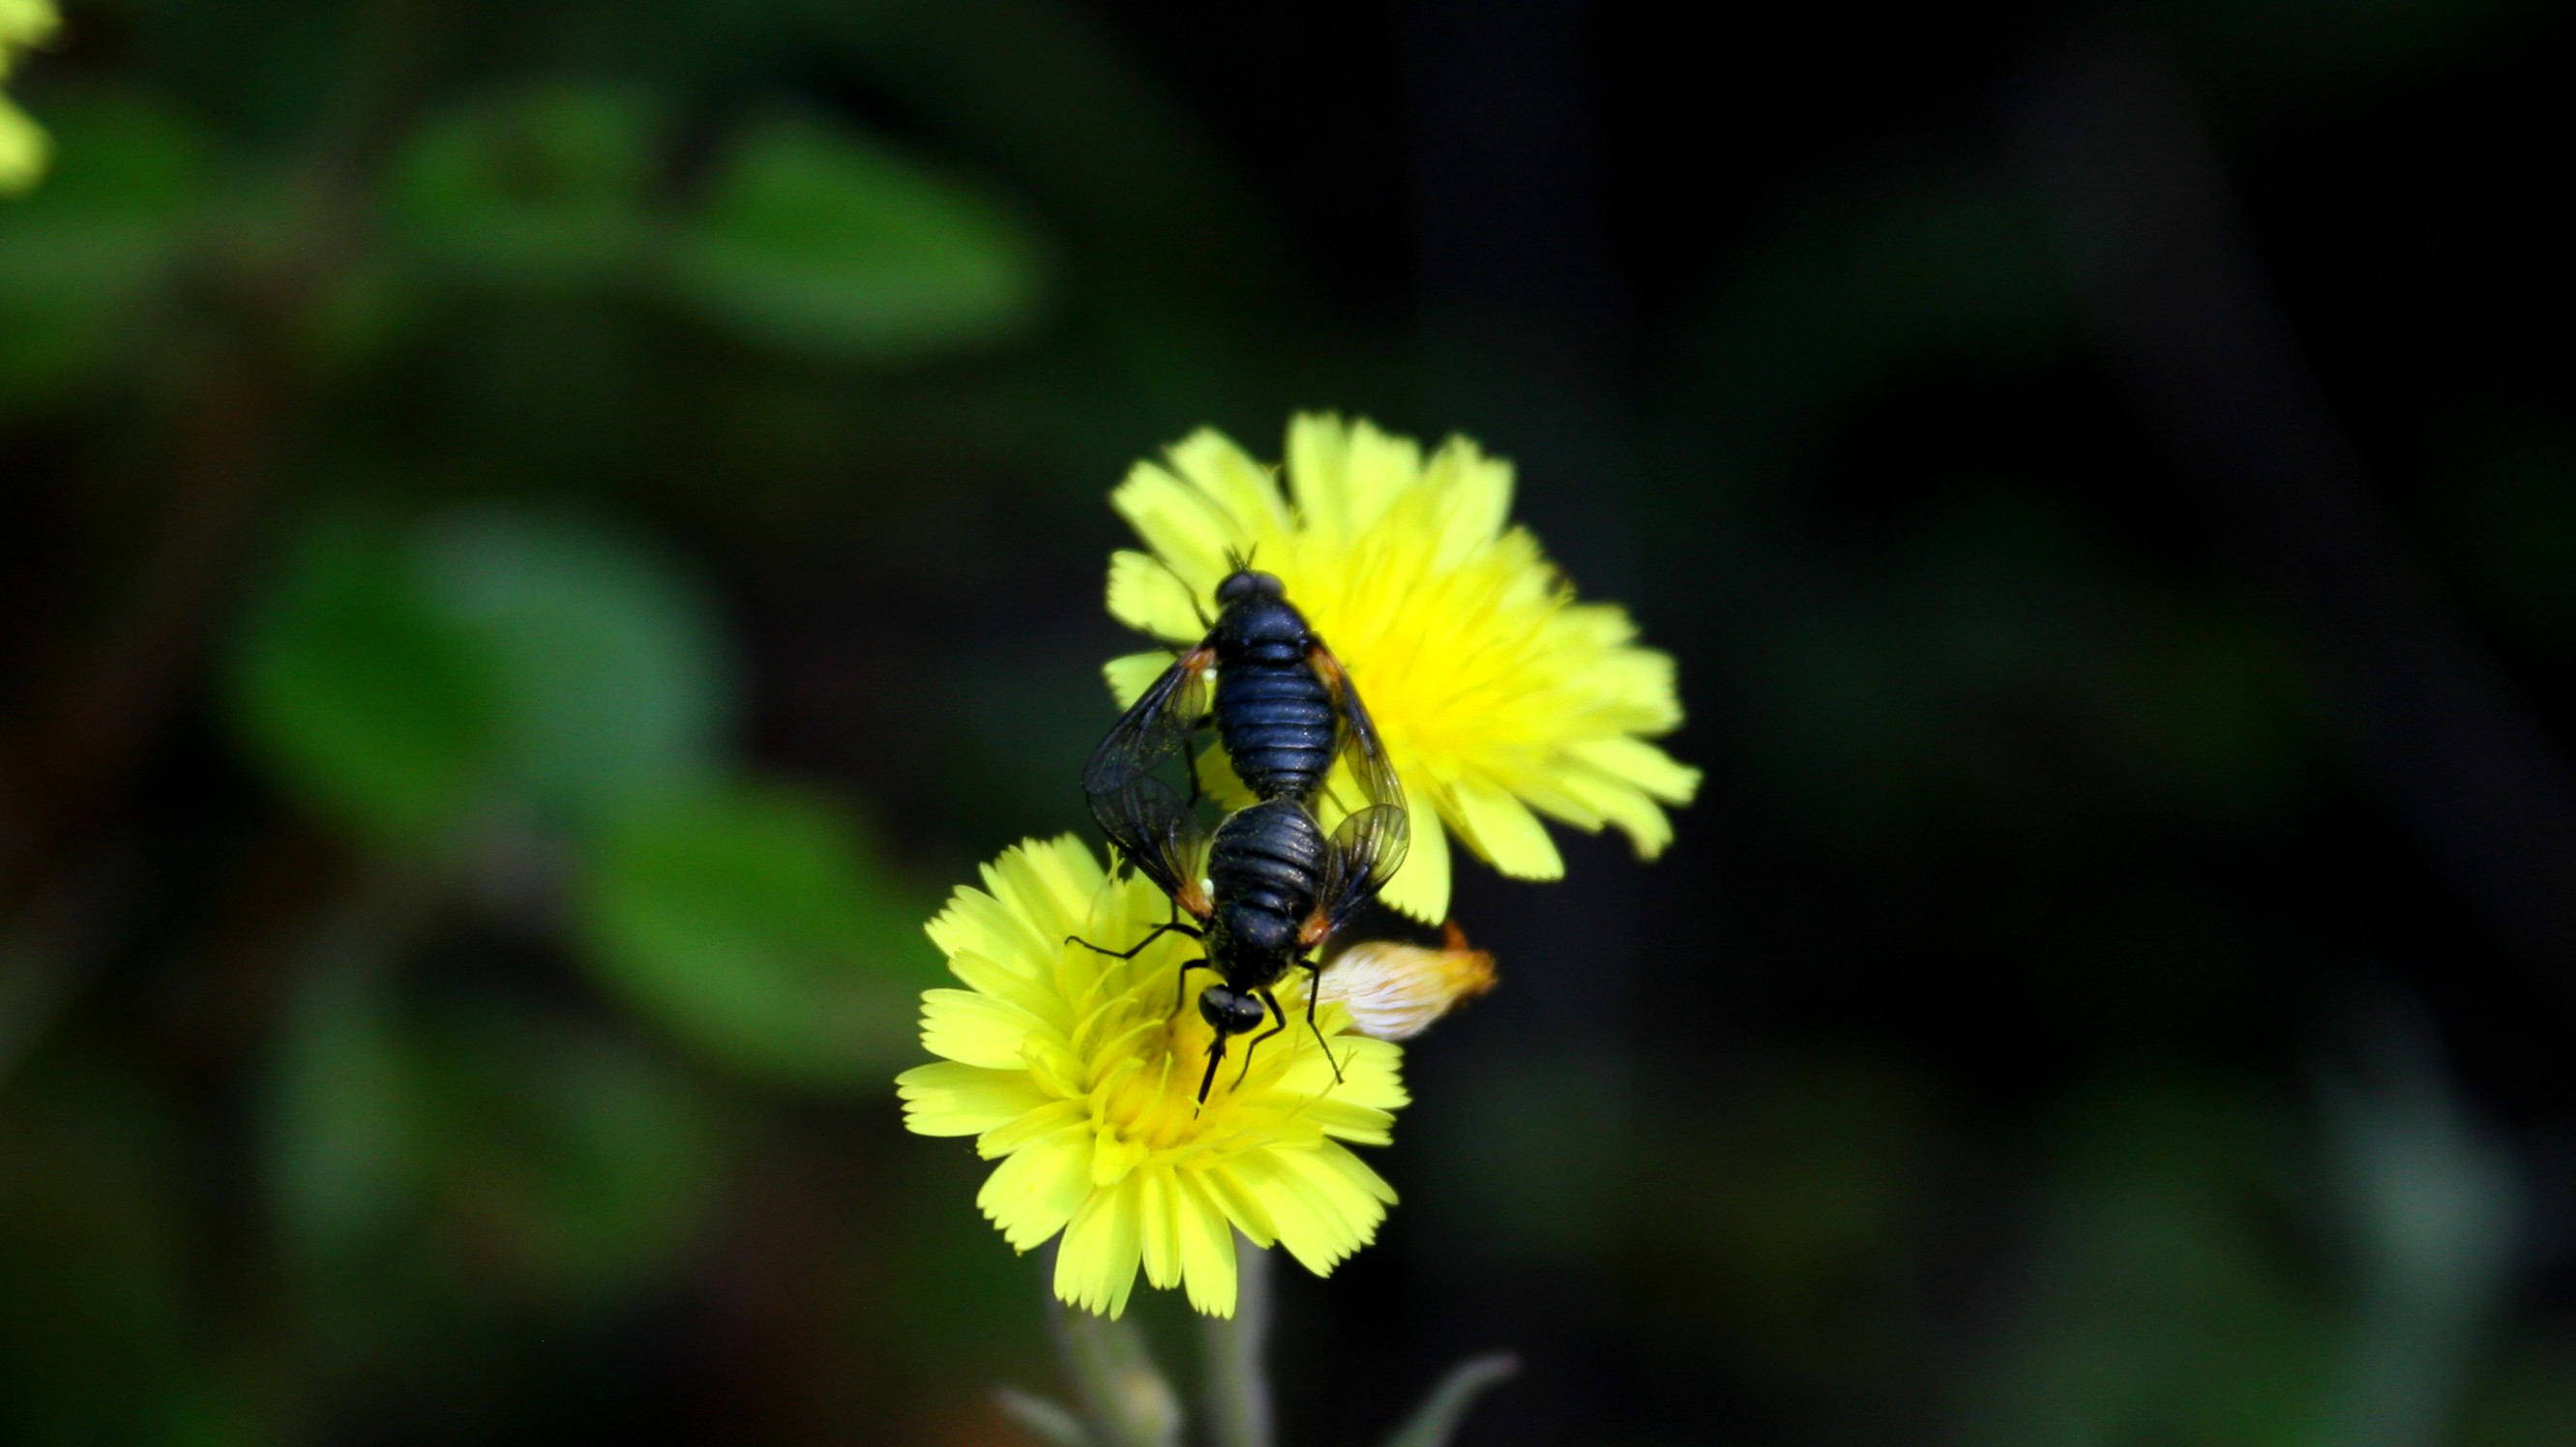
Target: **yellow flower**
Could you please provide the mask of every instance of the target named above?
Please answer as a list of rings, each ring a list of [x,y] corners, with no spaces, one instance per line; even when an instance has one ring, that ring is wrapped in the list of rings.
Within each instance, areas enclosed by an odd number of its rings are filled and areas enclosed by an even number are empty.
[[[1446,925],[1446,943],[1436,949],[1389,941],[1368,941],[1352,945],[1333,960],[1321,977],[1320,1000],[1344,1006],[1359,1033],[1380,1040],[1399,1041],[1414,1038],[1459,1004],[1489,992],[1497,982],[1492,954],[1472,948],[1455,922]]]
[[[51,149],[47,136],[4,94],[0,94],[0,196],[14,194],[32,185],[43,173]],[[0,84],[8,80],[20,51],[49,40],[59,22],[52,0],[0,0]]]
[[[1141,877],[1112,882],[1087,846],[1070,836],[1014,847],[983,870],[984,890],[962,887],[928,929],[966,987],[924,994],[923,1045],[942,1059],[897,1078],[909,1129],[930,1136],[976,1136],[979,1154],[999,1161],[977,1203],[1019,1252],[1063,1232],[1053,1286],[1060,1299],[1114,1317],[1126,1307],[1139,1267],[1156,1287],[1182,1285],[1199,1311],[1231,1316],[1237,1293],[1235,1231],[1264,1247],[1276,1243],[1319,1275],[1370,1241],[1395,1192],[1342,1143],[1387,1144],[1394,1112],[1405,1104],[1397,1046],[1351,1034],[1348,1013],[1326,1001],[1317,1017],[1343,1073],[1340,1082],[1303,1017],[1304,986],[1278,988],[1293,1027],[1259,1046],[1242,1075],[1244,1041],[1235,1042],[1203,1109],[1196,1099],[1212,1034],[1195,1009],[1179,1008],[1179,965],[1197,955],[1193,942],[1167,934],[1127,962],[1066,942],[1069,935],[1123,950],[1168,916],[1168,900]]]
[[[1700,776],[1648,741],[1681,722],[1670,655],[1636,646],[1634,625],[1617,605],[1579,603],[1527,529],[1508,525],[1512,468],[1455,436],[1426,459],[1416,442],[1327,415],[1301,415],[1288,427],[1285,495],[1271,472],[1222,435],[1205,429],[1168,450],[1167,465],[1140,463],[1111,498],[1154,555],[1122,550],[1113,560],[1107,604],[1117,619],[1173,645],[1203,637],[1199,615],[1236,555],[1283,579],[1287,594],[1347,667],[1404,782],[1412,812],[1412,851],[1383,894],[1388,903],[1425,921],[1444,918],[1451,886],[1446,832],[1511,877],[1560,878],[1563,860],[1533,810],[1588,830],[1615,824],[1650,858],[1672,837],[1663,806],[1689,802]],[[1107,673],[1122,702],[1131,701],[1170,660],[1157,652],[1112,661]]]

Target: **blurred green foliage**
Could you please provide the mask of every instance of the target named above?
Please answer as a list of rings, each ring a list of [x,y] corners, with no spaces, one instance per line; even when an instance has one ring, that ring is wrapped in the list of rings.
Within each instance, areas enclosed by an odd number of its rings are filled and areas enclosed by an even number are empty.
[[[606,988],[727,1064],[765,1077],[873,1091],[914,1052],[913,1008],[919,991],[943,978],[921,947],[918,927],[932,900],[885,884],[883,868],[835,813],[800,794],[778,789],[737,788],[676,798],[636,811],[606,832],[588,863],[581,889],[580,936],[589,963]]]

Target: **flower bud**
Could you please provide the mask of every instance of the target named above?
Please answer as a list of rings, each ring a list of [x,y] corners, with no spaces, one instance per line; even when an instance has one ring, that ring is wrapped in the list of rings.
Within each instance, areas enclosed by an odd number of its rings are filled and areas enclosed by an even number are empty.
[[[1366,941],[1347,948],[1321,974],[1320,999],[1342,1003],[1360,1033],[1380,1040],[1399,1041],[1415,1037],[1462,1001],[1486,993],[1497,983],[1492,954],[1471,948],[1454,920],[1445,926],[1446,940],[1439,949],[1389,941]]]

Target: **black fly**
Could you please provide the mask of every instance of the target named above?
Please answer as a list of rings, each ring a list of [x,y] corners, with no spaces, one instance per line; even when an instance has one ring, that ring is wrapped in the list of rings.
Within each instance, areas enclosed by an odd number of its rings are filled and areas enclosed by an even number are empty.
[[[1292,968],[1316,969],[1310,955],[1381,891],[1408,852],[1409,826],[1401,784],[1345,670],[1286,597],[1279,578],[1240,565],[1216,589],[1220,612],[1203,641],[1180,656],[1129,709],[1087,762],[1082,781],[1092,813],[1124,859],[1172,898],[1175,916],[1120,955],[1128,959],[1164,932],[1200,940],[1205,956],[1182,965],[1182,991],[1191,969],[1210,968],[1221,978],[1200,995],[1199,1012],[1217,1034],[1197,1098],[1204,1103],[1230,1038],[1278,1022],[1246,1046],[1245,1070],[1254,1048],[1289,1025],[1271,987]],[[1236,773],[1257,798],[1209,830],[1197,813],[1196,736],[1211,722]],[[1339,757],[1360,792],[1328,839],[1313,812]],[[1163,777],[1175,763],[1187,777],[1186,792]],[[1310,988],[1306,1018],[1314,1026],[1315,993]]]

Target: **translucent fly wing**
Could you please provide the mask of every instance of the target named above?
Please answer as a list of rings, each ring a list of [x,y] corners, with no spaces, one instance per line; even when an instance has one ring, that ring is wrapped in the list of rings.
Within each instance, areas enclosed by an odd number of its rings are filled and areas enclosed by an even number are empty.
[[[1393,806],[1401,812],[1405,804],[1404,789],[1358,690],[1336,656],[1319,642],[1313,648],[1309,659],[1327,685],[1340,715],[1340,756],[1361,796],[1356,800],[1336,798],[1352,814],[1377,806]]]
[[[1179,657],[1132,705],[1095,750],[1083,770],[1083,788],[1093,817],[1124,858],[1184,905],[1202,893],[1196,888],[1208,836],[1193,807],[1195,788],[1190,744],[1209,710],[1208,670],[1213,651],[1203,646]]]
[[[1182,910],[1203,919],[1211,912],[1206,892],[1199,882],[1204,876],[1211,834],[1184,797],[1159,778],[1145,775],[1114,791],[1090,795],[1092,813],[1123,859],[1165,892]]]
[[[1209,676],[1215,650],[1203,645],[1179,656],[1130,706],[1086,762],[1082,780],[1087,794],[1113,792],[1136,778],[1165,771],[1169,765],[1185,762],[1191,736],[1206,721],[1209,710]]]
[[[1317,904],[1305,931],[1309,945],[1322,943],[1376,897],[1402,864],[1409,849],[1409,816],[1401,803],[1372,805],[1348,815],[1333,832]]]

